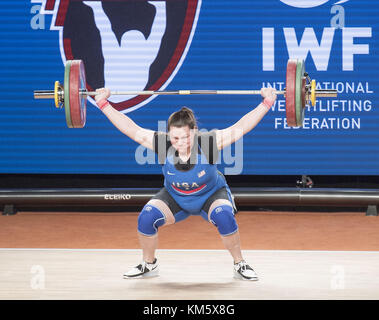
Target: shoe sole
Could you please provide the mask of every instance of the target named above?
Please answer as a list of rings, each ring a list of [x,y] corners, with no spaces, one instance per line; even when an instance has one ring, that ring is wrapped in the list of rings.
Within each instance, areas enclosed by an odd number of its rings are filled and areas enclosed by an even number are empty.
[[[260,279],[257,277],[247,278],[242,276],[241,274],[237,273],[235,273],[234,276],[235,279],[247,281],[257,281]]]
[[[159,275],[159,271],[157,268],[153,270],[143,274],[135,276],[131,276],[123,275],[123,278],[126,279],[133,279],[148,278],[155,277]]]

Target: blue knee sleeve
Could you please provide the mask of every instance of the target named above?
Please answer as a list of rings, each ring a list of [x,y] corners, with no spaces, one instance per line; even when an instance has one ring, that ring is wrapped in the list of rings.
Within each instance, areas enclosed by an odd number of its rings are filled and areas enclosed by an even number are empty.
[[[233,209],[231,206],[227,205],[222,205],[215,208],[214,208],[210,215],[210,221],[217,227],[219,232],[222,236],[226,236],[235,233],[238,229],[238,227],[233,213]]]
[[[163,213],[157,208],[151,205],[148,204],[144,206],[144,207],[139,215],[138,220],[138,232],[145,235],[150,236],[152,236],[156,234],[158,230],[158,227],[162,226],[165,222],[165,217]]]

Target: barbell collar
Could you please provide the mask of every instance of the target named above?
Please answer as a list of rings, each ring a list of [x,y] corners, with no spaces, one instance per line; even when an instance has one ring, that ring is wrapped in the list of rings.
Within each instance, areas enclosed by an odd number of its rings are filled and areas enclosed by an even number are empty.
[[[35,90],[34,93],[34,99],[54,99],[54,91],[52,90]]]
[[[337,90],[327,89],[323,90],[321,89],[319,90],[315,90],[316,97],[337,97]]]

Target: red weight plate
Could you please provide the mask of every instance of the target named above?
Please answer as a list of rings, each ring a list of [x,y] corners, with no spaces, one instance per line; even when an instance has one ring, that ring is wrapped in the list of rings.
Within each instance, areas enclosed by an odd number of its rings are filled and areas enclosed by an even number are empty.
[[[84,65],[81,60],[73,60],[71,64],[70,75],[70,108],[71,118],[72,124],[74,128],[83,128],[85,124],[86,120],[86,103],[87,99],[85,95],[81,95],[80,92],[86,88],[86,81],[85,76]]]
[[[286,98],[286,111],[287,125],[291,127],[297,127],[296,118],[296,94],[295,96],[296,88],[296,77],[297,61],[290,59],[287,64],[286,77],[286,94],[285,92]]]

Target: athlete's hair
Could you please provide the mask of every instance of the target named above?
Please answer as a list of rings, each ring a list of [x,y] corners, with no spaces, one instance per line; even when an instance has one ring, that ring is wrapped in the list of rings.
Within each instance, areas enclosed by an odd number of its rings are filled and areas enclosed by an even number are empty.
[[[193,112],[190,108],[184,107],[183,106],[180,110],[175,112],[171,114],[168,120],[168,126],[167,124],[168,132],[172,126],[177,127],[182,127],[187,126],[191,129],[193,129],[197,128],[197,122]]]

